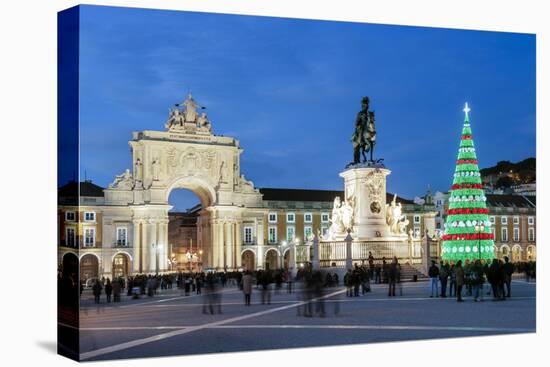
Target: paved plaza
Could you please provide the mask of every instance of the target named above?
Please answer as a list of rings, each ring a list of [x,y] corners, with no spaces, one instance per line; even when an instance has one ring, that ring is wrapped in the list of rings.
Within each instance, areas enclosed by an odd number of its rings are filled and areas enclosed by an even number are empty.
[[[182,355],[317,346],[474,336],[535,332],[536,327],[535,310],[536,284],[517,279],[513,283],[512,298],[499,302],[491,302],[491,296],[484,295],[485,301],[477,304],[468,296],[462,304],[451,298],[429,298],[429,282],[403,283],[403,296],[387,297],[387,288],[382,285],[373,285],[371,292],[359,297],[347,297],[343,287],[326,288],[324,298],[325,316],[304,317],[300,315],[306,302],[302,298],[299,283],[297,292],[288,294],[284,288],[278,293],[272,292],[271,305],[261,305],[260,290],[254,289],[250,308],[243,306],[243,294],[233,285],[220,290],[221,314],[203,314],[203,296],[197,295],[184,296],[179,289],[164,290],[152,298],[145,296],[137,300],[124,296],[119,304],[105,304],[104,293],[100,306],[94,305],[90,290],[86,290],[82,297],[80,317],[81,360],[98,360]]]

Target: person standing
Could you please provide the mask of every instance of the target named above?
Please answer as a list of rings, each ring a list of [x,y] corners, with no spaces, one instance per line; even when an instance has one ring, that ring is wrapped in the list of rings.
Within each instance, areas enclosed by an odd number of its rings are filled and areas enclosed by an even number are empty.
[[[506,255],[504,258],[504,262],[503,266],[504,270],[504,282],[506,289],[506,297],[510,297],[511,295],[511,283],[512,275],[514,271],[514,267],[512,263],[509,262],[509,259]]]
[[[252,277],[251,272],[247,270],[242,278],[242,290],[244,295],[245,301],[245,306],[250,306],[251,299],[252,285]]]
[[[463,261],[459,260],[456,265],[456,283],[457,291],[456,289],[457,297],[457,302],[464,302],[462,298],[462,288],[464,284],[465,277],[464,273],[464,269],[462,267],[462,262]]]
[[[435,296],[439,298],[439,289],[438,285],[439,277],[439,269],[436,264],[434,260],[432,260],[432,264],[429,269],[428,274],[431,280],[431,293],[430,298],[434,298],[434,289],[435,291]]]
[[[451,266],[449,271],[450,275],[449,292],[449,297],[455,297],[456,295],[456,268],[454,263],[451,263]]]
[[[120,297],[122,286],[121,288],[121,283],[120,279],[117,279],[112,282],[113,301],[114,302],[116,303],[120,302]]]
[[[397,259],[398,258],[394,257],[391,264],[389,265],[388,270],[388,284],[389,282],[388,296],[395,296],[395,292],[397,277]]]
[[[480,260],[476,260],[473,265],[471,271],[472,272],[471,276],[471,280],[474,292],[474,302],[483,301],[483,280],[484,274],[483,267]]]
[[[111,282],[109,278],[107,278],[106,281],[105,287],[106,299],[107,303],[111,303],[112,288],[113,290]]]
[[[440,266],[440,272],[439,277],[441,285],[441,296],[442,298],[446,298],[447,285],[447,281],[449,276],[449,272],[448,263],[443,263],[445,262],[441,261]]]
[[[96,281],[92,288],[93,293],[94,297],[94,302],[97,304],[101,303],[100,302],[100,297],[102,288],[103,288],[98,278]]]

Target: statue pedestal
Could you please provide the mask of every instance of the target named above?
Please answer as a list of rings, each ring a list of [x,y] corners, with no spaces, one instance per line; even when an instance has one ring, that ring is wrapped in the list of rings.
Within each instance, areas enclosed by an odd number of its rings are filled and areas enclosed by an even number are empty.
[[[369,165],[367,164],[356,164],[350,166],[339,175],[344,178],[345,196],[345,200],[349,203],[354,203],[354,215],[353,236],[354,240],[358,241],[376,238],[385,238],[392,237],[388,226],[386,222],[386,176],[392,172],[380,164]]]

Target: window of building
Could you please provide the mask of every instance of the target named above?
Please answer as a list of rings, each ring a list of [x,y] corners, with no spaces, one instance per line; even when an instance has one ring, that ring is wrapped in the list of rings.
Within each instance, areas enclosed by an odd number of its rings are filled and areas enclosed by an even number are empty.
[[[495,227],[491,227],[491,232],[493,236],[493,239],[497,240],[496,239],[496,229]]]
[[[327,213],[322,213],[321,216],[321,222],[326,223],[330,222],[329,221],[329,214]]]
[[[517,242],[520,240],[519,230],[520,229],[516,227],[514,228],[513,229],[513,240]]]
[[[322,226],[321,229],[321,233],[324,238],[327,235],[328,231],[328,227],[326,226]]]
[[[295,214],[293,213],[287,213],[287,222],[290,223],[294,223],[295,221]]]
[[[420,216],[418,215],[414,215],[414,223],[420,223]]]
[[[312,226],[305,226],[304,229],[304,240],[306,240],[307,241],[312,239],[313,237],[313,231]]]
[[[117,238],[116,239],[117,246],[121,246],[125,247],[128,246],[127,235],[127,228],[125,227],[118,227],[116,233]]]
[[[253,242],[252,239],[253,239],[252,232],[252,227],[244,227],[244,239],[245,243],[249,244]]]
[[[69,247],[75,247],[75,228],[67,228],[66,231],[66,246]]]
[[[440,207],[441,205],[442,207],[442,200],[437,200],[436,202],[436,206]]]
[[[534,225],[534,217],[530,216],[528,218],[528,225]]]
[[[535,229],[533,228],[528,228],[528,240],[531,242],[535,241]]]
[[[489,219],[491,224],[494,224],[495,222],[495,217],[494,216],[490,216]]]
[[[95,228],[87,228],[85,229],[84,238],[84,246],[87,247],[94,247],[95,245]]]
[[[68,221],[75,221],[76,219],[76,215],[74,211],[70,211],[65,213],[65,220]]]
[[[277,213],[269,213],[268,216],[268,222],[271,223],[277,223]]]
[[[277,241],[277,227],[274,227],[272,226],[268,228],[268,242],[271,243],[276,243]]]
[[[507,220],[507,216],[502,216],[501,219],[501,224],[506,225],[507,225],[508,221]]]
[[[519,216],[514,216],[513,219],[513,223],[514,225],[518,225],[519,223]]]
[[[420,235],[420,228],[416,227],[414,229],[414,237],[419,237]]]
[[[502,228],[501,231],[501,241],[503,242],[507,242],[508,240],[508,229],[506,228]]]
[[[94,222],[96,220],[95,213],[96,212],[85,212],[84,219],[89,222]]]
[[[294,240],[295,236],[295,227],[293,226],[287,226],[287,228],[286,235],[287,233],[286,240],[289,242]]]
[[[304,222],[307,223],[312,223],[312,213],[305,213],[304,216]]]

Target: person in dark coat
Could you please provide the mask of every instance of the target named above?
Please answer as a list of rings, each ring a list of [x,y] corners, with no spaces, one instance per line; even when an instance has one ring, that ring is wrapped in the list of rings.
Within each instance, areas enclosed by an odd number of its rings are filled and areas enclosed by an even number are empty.
[[[98,278],[92,288],[93,293],[94,297],[94,302],[97,304],[101,303],[100,302],[100,297],[102,288],[103,288]]]
[[[495,301],[500,299],[499,286],[500,268],[499,263],[497,258],[493,259],[492,263],[489,268],[487,277],[492,289],[493,295],[493,300]]]
[[[122,290],[121,281],[119,280],[114,280],[112,283],[113,301],[113,302],[117,303],[120,302],[121,288]]]
[[[463,261],[459,260],[456,265],[455,269],[456,275],[456,285],[457,291],[456,289],[457,297],[457,302],[464,302],[462,298],[462,288],[464,284],[465,278],[464,274],[464,270],[462,267],[462,262]]]
[[[107,303],[110,303],[111,301],[112,290],[113,288],[111,282],[109,278],[107,278],[106,281],[105,287],[105,291]]]
[[[251,273],[247,270],[242,278],[242,289],[245,299],[245,306],[250,306],[252,289],[252,277]]]
[[[511,283],[512,275],[514,271],[514,267],[512,263],[509,262],[509,258],[508,257],[504,257],[504,262],[503,266],[504,274],[504,282],[506,289],[506,297],[510,297],[511,295]]]
[[[388,267],[388,281],[389,287],[388,292],[388,296],[395,296],[395,291],[397,279],[397,259],[398,258],[394,257],[391,264]]]
[[[434,289],[436,297],[439,297],[439,288],[438,284],[439,278],[439,269],[436,264],[432,259],[432,264],[428,270],[428,274],[431,280],[431,293],[430,297],[434,297]]]
[[[440,269],[439,278],[441,286],[441,296],[442,298],[446,298],[447,287],[447,283],[449,275],[449,267],[448,262],[444,263],[442,260],[440,264]]]

